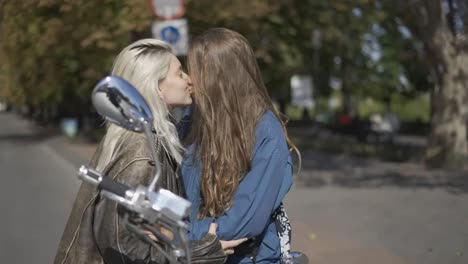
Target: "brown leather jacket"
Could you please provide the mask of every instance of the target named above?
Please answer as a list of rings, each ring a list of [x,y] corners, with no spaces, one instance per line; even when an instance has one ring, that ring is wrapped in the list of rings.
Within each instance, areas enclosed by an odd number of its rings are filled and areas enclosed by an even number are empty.
[[[125,228],[117,213],[117,203],[101,197],[95,187],[84,182],[80,188],[60,242],[54,263],[59,264],[85,263],[89,264],[142,263],[168,263],[164,256],[153,247],[134,236]],[[116,147],[114,158],[104,170],[103,174],[129,186],[135,187],[140,184],[148,186],[154,174],[154,167],[147,141],[143,134],[132,133],[131,140],[123,142]],[[194,263],[223,263],[226,257],[219,241],[216,236],[207,234],[201,241],[191,241],[193,259]],[[181,179],[176,172],[176,165],[163,148],[159,154],[162,167],[161,186],[178,195],[184,195],[184,190]],[[95,167],[102,150],[103,139],[90,162],[90,167]]]

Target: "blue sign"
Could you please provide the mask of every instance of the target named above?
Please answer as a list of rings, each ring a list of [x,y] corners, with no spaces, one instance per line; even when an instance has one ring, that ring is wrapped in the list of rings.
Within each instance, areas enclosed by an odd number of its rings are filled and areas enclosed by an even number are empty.
[[[172,26],[167,26],[161,29],[161,39],[171,44],[175,44],[180,40],[181,36],[178,29],[176,27]]]
[[[188,47],[188,28],[186,19],[176,19],[178,20],[158,21],[153,22],[152,29],[152,33],[154,38],[162,40],[168,43],[171,47],[175,55],[186,55]],[[169,0],[167,1],[173,1]]]

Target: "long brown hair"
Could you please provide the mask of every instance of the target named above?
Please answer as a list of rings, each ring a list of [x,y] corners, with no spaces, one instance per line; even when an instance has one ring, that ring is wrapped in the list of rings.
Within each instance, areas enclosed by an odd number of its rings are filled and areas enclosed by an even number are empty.
[[[237,32],[222,28],[214,28],[206,31],[194,39],[190,45],[188,55],[188,65],[194,88],[194,100],[196,105],[193,116],[195,121],[187,141],[195,145],[195,155],[202,160],[202,204],[199,215],[200,218],[221,216],[232,205],[233,199],[241,180],[251,168],[256,135],[256,125],[266,111],[271,110],[277,117],[281,121],[278,111],[274,107],[263,81],[254,53],[247,40]]]

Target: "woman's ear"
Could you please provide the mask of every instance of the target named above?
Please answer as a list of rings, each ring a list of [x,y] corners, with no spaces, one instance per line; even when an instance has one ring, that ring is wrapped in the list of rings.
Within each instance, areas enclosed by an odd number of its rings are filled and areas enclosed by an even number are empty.
[[[160,97],[160,98],[164,99],[164,93],[165,95],[164,91],[165,91],[164,87],[163,82],[159,82],[157,89],[157,92]]]

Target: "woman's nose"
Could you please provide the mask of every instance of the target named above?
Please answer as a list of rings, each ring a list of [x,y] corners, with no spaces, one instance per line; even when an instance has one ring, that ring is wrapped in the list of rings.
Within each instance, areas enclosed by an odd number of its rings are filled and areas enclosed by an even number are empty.
[[[192,88],[192,86],[193,84],[191,79],[189,75],[187,75],[187,83],[190,88]]]
[[[187,84],[190,95],[191,93],[192,95],[193,89],[192,81],[189,75],[185,75],[187,76]]]
[[[187,76],[187,80],[189,85],[192,85],[192,81],[189,75],[185,75]]]

